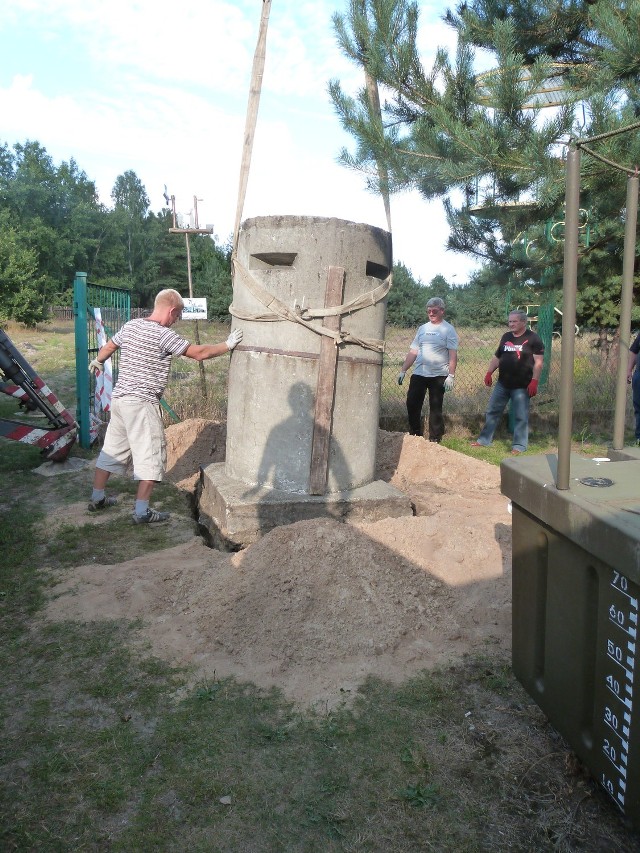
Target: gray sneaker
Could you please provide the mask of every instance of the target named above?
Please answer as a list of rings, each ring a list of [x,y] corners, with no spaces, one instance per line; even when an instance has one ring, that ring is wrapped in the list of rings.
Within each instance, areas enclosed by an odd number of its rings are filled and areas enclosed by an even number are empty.
[[[134,524],[147,524],[167,521],[170,517],[170,513],[166,512],[159,512],[148,508],[145,514],[141,516],[137,515],[134,511],[132,515],[132,520]]]
[[[118,501],[117,497],[113,496],[106,496],[100,500],[96,501],[91,500],[88,505],[88,512],[94,512],[99,511],[109,507],[117,505]]]

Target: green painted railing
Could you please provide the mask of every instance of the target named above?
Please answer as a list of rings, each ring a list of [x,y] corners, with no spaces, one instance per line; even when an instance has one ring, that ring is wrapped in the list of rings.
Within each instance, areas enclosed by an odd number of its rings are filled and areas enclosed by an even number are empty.
[[[73,314],[74,312],[76,369],[77,410],[76,419],[79,425],[79,443],[82,448],[88,449],[90,445],[90,426],[92,413],[104,421],[107,417],[104,412],[95,413],[93,404],[95,387],[95,377],[88,367],[89,362],[96,356],[100,348],[96,329],[94,309],[99,307],[107,338],[112,337],[131,316],[130,297],[129,291],[89,284],[85,272],[77,272],[74,281]],[[117,378],[118,366],[118,351],[112,357],[112,369],[114,384]]]

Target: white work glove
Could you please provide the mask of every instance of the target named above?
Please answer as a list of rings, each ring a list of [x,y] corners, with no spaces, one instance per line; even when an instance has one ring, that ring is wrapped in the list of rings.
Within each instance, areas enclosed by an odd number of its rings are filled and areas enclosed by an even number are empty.
[[[100,362],[95,357],[89,364],[89,369],[94,371],[95,369],[96,373],[100,373],[104,371],[104,364]]]
[[[226,345],[228,346],[229,350],[233,350],[238,343],[242,340],[243,335],[243,331],[240,329],[233,329],[230,334],[226,341]]]
[[[449,391],[453,390],[454,386],[455,378],[453,374],[449,374],[446,378],[444,384],[444,390]]]
[[[398,385],[402,385],[405,377],[406,373],[405,371],[401,371],[398,376]]]

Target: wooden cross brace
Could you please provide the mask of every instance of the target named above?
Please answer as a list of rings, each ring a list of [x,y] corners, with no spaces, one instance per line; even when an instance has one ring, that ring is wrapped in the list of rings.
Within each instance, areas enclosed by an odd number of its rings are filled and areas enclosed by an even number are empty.
[[[320,347],[318,374],[316,390],[309,491],[311,495],[322,495],[326,493],[329,465],[329,461],[338,356],[339,350],[337,344],[330,338],[322,336]],[[345,271],[343,267],[329,266],[325,297],[325,308],[341,306],[343,298]],[[324,325],[333,331],[340,331],[341,315],[329,316],[324,319]]]

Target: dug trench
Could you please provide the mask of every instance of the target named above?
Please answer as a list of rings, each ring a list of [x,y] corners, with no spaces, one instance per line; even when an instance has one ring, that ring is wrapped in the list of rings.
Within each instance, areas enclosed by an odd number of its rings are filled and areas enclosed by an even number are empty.
[[[397,683],[422,670],[459,661],[470,651],[505,661],[510,654],[511,524],[507,499],[500,493],[498,468],[405,433],[379,431],[376,475],[410,496],[416,516],[345,523],[326,518],[274,528],[254,544],[234,553],[208,548],[192,519],[176,520],[175,546],[114,565],[83,565],[73,568],[55,589],[46,611],[50,620],[121,619],[140,622],[142,634],[158,657],[190,670],[194,683],[228,675],[268,688],[275,686],[296,703],[330,708],[349,699],[369,674]],[[193,496],[201,466],[224,460],[225,424],[193,418],[167,428],[168,479],[186,493]],[[86,504],[78,504],[78,512],[86,517]]]

